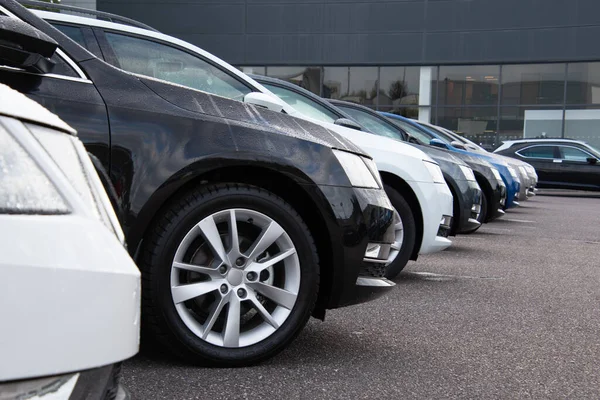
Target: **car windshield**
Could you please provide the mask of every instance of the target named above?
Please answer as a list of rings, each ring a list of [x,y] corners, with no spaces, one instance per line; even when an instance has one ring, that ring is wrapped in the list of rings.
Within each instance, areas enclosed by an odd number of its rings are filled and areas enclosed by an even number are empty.
[[[434,136],[425,132],[418,128],[404,121],[392,118],[388,118],[388,120],[405,131],[411,136],[416,139],[422,144],[429,144],[430,140],[434,138]]]
[[[403,141],[405,140],[403,133],[400,129],[384,121],[377,117],[370,114],[366,111],[349,106],[337,104],[335,105],[347,113],[368,131],[379,136],[389,137],[390,138]]]
[[[313,100],[303,95],[292,90],[275,85],[270,84],[266,82],[261,82],[261,84],[292,107],[301,114],[320,121],[330,123],[334,123],[337,118],[335,114]]]
[[[417,122],[419,125],[425,128],[433,130],[437,135],[436,139],[437,138],[441,140],[447,144],[451,144],[450,143],[455,140],[449,135],[448,134],[437,127],[426,126],[421,124]],[[434,138],[433,136],[432,134],[432,138]]]

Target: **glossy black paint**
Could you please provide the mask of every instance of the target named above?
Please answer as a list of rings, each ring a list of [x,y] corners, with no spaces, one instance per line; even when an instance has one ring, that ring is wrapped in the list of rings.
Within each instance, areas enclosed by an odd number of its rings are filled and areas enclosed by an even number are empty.
[[[517,143],[507,149],[500,151],[496,153],[529,163],[534,167],[538,176],[538,187],[543,188],[549,188],[572,189],[592,191],[600,191],[600,154],[576,141],[553,141],[549,139],[542,142],[526,143]],[[553,157],[549,158],[539,158],[525,157],[518,153],[521,150],[531,148],[536,146],[552,146],[553,150]],[[566,159],[563,154],[563,149],[568,147],[578,149],[589,154],[591,158],[598,160],[595,163],[591,160],[582,161]]]
[[[134,255],[154,218],[181,192],[208,182],[236,182],[254,184],[273,191],[295,206],[315,235],[322,263],[321,291],[316,312],[360,301],[355,285],[363,264],[367,242],[393,243],[393,214],[391,205],[382,189],[361,189],[352,187],[346,174],[333,153],[334,148],[362,155],[361,150],[335,133],[309,122],[235,101],[164,82],[127,73],[98,59],[57,30],[11,0],[0,0],[1,5],[54,39],[68,56],[72,57],[90,80],[74,80],[36,75],[0,68],[0,81],[32,97],[74,127],[89,151],[101,161],[114,187],[130,252]]]

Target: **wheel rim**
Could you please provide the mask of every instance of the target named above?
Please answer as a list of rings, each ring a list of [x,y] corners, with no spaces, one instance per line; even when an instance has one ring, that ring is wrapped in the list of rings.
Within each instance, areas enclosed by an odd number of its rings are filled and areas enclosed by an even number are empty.
[[[391,246],[390,253],[388,259],[388,263],[392,263],[398,255],[402,247],[404,239],[404,232],[402,219],[400,214],[397,211],[398,221],[395,225],[394,229],[395,237],[394,243]]]
[[[300,286],[300,264],[296,249],[290,237],[278,223],[263,213],[247,209],[227,209],[215,213],[203,219],[188,232],[177,249],[171,268],[171,295],[177,311],[185,325],[198,337],[214,345],[229,348],[235,348],[253,345],[272,335],[288,318],[296,302]]]

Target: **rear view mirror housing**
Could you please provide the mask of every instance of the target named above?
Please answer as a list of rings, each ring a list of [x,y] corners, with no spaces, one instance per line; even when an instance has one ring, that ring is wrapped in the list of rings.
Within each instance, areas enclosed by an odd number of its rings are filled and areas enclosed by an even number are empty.
[[[429,144],[432,146],[441,148],[446,149],[447,149],[447,147],[446,143],[439,139],[435,138],[434,138],[432,139],[431,139]]]
[[[283,104],[279,103],[277,99],[272,96],[259,92],[252,92],[244,95],[244,102],[259,107],[268,109],[272,111],[279,112],[283,111]]]
[[[58,46],[57,42],[48,36],[32,26],[18,19],[6,16],[0,16],[0,36],[2,39],[0,42],[0,64],[33,72],[40,73],[48,73],[52,71],[54,64],[50,59],[54,54]]]
[[[336,120],[335,119],[334,124],[337,125],[342,126],[348,128],[358,130],[362,130],[361,126],[352,120],[347,118],[340,118]]]
[[[598,161],[599,160],[593,157],[589,157],[586,159],[588,163],[592,165],[596,165]]]

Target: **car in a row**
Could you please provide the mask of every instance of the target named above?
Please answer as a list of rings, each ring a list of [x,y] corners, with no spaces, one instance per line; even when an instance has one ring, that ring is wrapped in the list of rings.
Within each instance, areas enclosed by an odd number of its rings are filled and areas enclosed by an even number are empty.
[[[80,163],[93,166],[93,182],[103,184],[102,204],[115,210],[107,214],[119,237],[142,273],[141,320],[144,342],[159,344],[173,354],[194,363],[224,366],[245,366],[267,359],[281,351],[297,336],[311,316],[324,320],[327,310],[371,300],[393,289],[392,278],[417,256],[448,248],[453,235],[473,232],[518,202],[521,182],[531,175],[496,155],[484,154],[432,131],[436,128],[410,120],[401,122],[355,104],[325,100],[290,83],[249,75],[195,46],[134,21],[92,12],[71,7],[28,1],[29,10],[13,0],[0,0],[0,83],[22,93],[60,117],[67,133],[75,130],[90,159]],[[91,240],[89,244],[110,256],[113,250]],[[0,381],[35,377],[0,374]],[[82,269],[87,268],[87,258],[79,259]],[[51,149],[61,154],[58,141]]]

